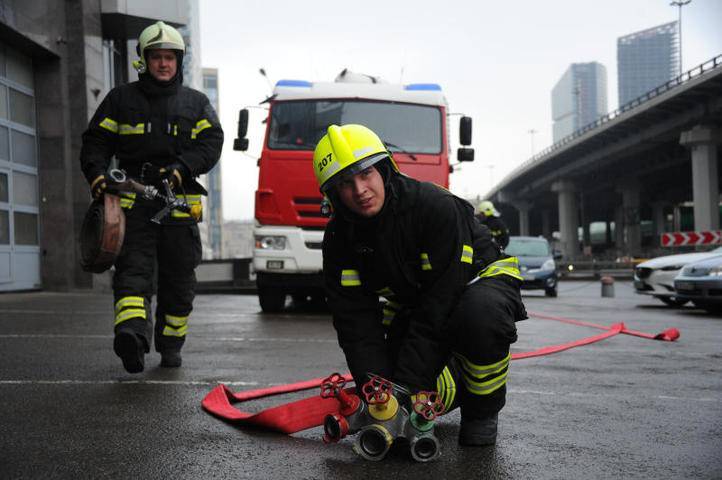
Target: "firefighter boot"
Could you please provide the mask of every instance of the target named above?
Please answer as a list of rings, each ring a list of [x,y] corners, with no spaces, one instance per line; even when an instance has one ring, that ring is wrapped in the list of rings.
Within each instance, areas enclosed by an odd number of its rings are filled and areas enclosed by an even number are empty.
[[[141,336],[129,329],[120,329],[115,333],[114,344],[114,351],[117,356],[121,358],[123,365],[127,372],[132,373],[141,373],[144,369],[144,356],[147,349],[145,339]]]
[[[165,350],[160,352],[161,354],[161,360],[160,367],[175,368],[180,367],[182,363],[181,355],[179,350]]]
[[[498,420],[498,413],[494,413],[493,415],[479,419],[462,417],[458,440],[460,445],[465,446],[485,446],[492,445],[496,443]]]

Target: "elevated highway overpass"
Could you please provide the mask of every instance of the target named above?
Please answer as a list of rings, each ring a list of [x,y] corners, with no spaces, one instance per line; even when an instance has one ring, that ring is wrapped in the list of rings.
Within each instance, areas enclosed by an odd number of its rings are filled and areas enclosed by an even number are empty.
[[[513,233],[524,235],[541,235],[552,239],[552,232],[559,232],[559,247],[566,258],[571,259],[591,254],[603,256],[646,256],[659,247],[659,234],[684,227],[696,230],[718,230],[720,223],[720,145],[722,141],[722,54],[649,92],[549,147],[515,169],[485,195],[500,208]]]

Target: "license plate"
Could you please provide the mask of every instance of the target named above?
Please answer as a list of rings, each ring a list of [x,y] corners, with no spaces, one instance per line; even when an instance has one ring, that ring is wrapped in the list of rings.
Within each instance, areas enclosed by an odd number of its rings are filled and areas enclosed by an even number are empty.
[[[522,278],[526,281],[533,281],[535,280],[535,276],[534,274],[530,274],[526,273],[522,275]]]
[[[267,261],[267,268],[270,270],[278,270],[283,269],[284,262],[281,260],[271,260]]]
[[[679,290],[694,290],[694,286],[693,283],[689,282],[676,282],[675,284],[675,288]]]

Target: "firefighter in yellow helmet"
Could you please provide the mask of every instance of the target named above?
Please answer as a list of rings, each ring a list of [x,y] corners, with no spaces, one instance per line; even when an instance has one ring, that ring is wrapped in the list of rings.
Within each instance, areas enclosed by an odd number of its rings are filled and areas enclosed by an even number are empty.
[[[331,125],[315,148],[313,166],[321,190],[333,206],[333,214],[325,231],[323,246],[323,270],[328,301],[339,342],[358,388],[368,380],[367,373],[374,373],[405,386],[411,391],[438,390],[448,410],[460,405],[462,418],[458,441],[463,445],[480,446],[496,443],[498,413],[504,405],[511,344],[517,340],[515,321],[527,318],[519,291],[521,279],[517,259],[504,256],[491,238],[490,231],[475,220],[473,206],[434,184],[418,181],[401,174],[390,153],[376,134],[365,126],[349,124],[341,126]]]
[[[116,157],[119,167],[132,179],[161,188],[164,179],[169,181],[178,197],[197,210],[206,191],[194,178],[212,169],[220,156],[224,136],[216,114],[205,94],[182,85],[182,65],[185,48],[184,40],[177,29],[158,21],[144,29],[139,37],[137,52],[140,58],[133,63],[139,74],[138,81],[113,88],[101,103],[84,134],[80,157],[81,167],[94,197],[101,197],[107,187],[106,175],[112,156]],[[149,220],[164,207],[159,201],[146,199],[134,194],[123,194],[121,203],[126,219],[126,230],[122,249],[116,261],[113,280],[114,300],[114,350],[129,373],[142,372],[153,335],[151,300],[155,292],[153,275],[157,273],[157,304],[155,314],[155,348],[161,355],[161,367],[177,367],[181,365],[180,351],[185,339],[195,291],[195,270],[201,259],[201,243],[197,221],[187,213],[175,209],[158,224]]]
[[[487,226],[491,232],[493,238],[502,249],[504,249],[508,246],[509,240],[509,231],[505,223],[500,218],[501,214],[496,209],[491,201],[482,201],[479,205],[479,213],[477,217],[479,222]]]

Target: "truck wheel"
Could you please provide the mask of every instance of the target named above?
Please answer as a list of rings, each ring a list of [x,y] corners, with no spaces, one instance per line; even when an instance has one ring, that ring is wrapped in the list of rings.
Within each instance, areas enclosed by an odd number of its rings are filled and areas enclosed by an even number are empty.
[[[285,305],[286,296],[283,291],[261,289],[258,292],[259,302],[263,312],[268,313],[276,313],[282,311]]]

